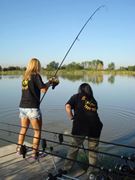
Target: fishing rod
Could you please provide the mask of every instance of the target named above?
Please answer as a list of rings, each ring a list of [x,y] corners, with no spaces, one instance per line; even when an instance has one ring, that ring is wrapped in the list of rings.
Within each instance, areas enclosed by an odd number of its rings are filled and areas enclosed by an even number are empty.
[[[60,141],[56,141],[49,139],[44,140],[49,143],[52,143],[62,145],[67,147],[78,148],[79,150],[83,150],[89,152],[95,152],[95,153],[104,155],[120,159],[121,159],[125,160],[124,159],[128,161],[133,161],[134,163],[135,159],[133,159],[129,157],[121,155],[114,154],[110,153],[97,150],[93,150],[88,148],[83,147],[70,144],[63,141],[62,143],[60,139],[58,140]],[[9,130],[3,129],[0,128],[0,131],[5,132],[9,132],[15,134],[17,134],[18,136],[19,133],[18,132]],[[33,136],[31,135],[26,135],[26,137],[33,138]],[[39,139],[40,138],[34,137],[35,139]],[[43,140],[45,139],[41,139],[41,140],[43,144]],[[22,134],[20,134],[20,135],[24,135]],[[47,146],[46,144],[45,146]]]
[[[71,44],[65,55],[62,60],[60,64],[56,70],[56,72],[55,72],[53,77],[56,77],[57,74],[62,65],[70,51],[75,43],[82,32],[88,23],[92,18],[101,8],[105,7],[106,6],[102,5],[98,7],[91,15],[87,20],[80,30],[79,32]],[[45,92],[42,97],[40,101],[40,103],[41,103],[46,93],[47,92]]]
[[[98,7],[92,14],[85,23],[79,32],[70,46],[64,57],[61,62],[56,71],[54,75],[54,78],[56,76],[59,70],[63,63],[70,51],[77,40],[79,36],[88,23],[97,12],[98,11],[105,6],[103,5],[102,5]]]
[[[102,143],[108,145],[112,145],[122,147],[133,149],[135,149],[135,146],[128,145],[124,144],[117,143],[104,141],[102,140],[94,140],[87,137],[85,137],[84,140],[86,140],[90,139],[92,141],[99,141],[97,142]],[[50,133],[50,134],[59,135],[63,136],[63,138],[66,137],[71,137],[72,139],[73,135],[69,134],[67,134],[51,131],[42,129],[41,132]],[[20,127],[27,128],[27,127],[19,125],[7,123],[5,122],[1,122],[0,120],[0,124],[5,125],[16,127]],[[33,128],[29,127],[29,129],[33,130]],[[34,130],[36,130],[35,128]]]
[[[113,169],[109,169],[99,165],[94,165],[84,162],[78,161],[80,160],[76,160],[69,158],[65,157],[62,155],[58,154],[52,151],[54,150],[51,148],[53,150],[49,151],[44,150],[44,151],[40,149],[40,150],[37,151],[43,153],[44,153],[48,155],[49,155],[53,156],[52,155],[63,159],[72,161],[78,163],[82,164],[83,165],[87,165],[91,167],[95,168],[104,173],[117,175],[121,175],[125,177],[125,176],[133,178],[135,178],[135,177],[134,168],[132,173],[132,170],[129,170],[129,173],[128,171],[124,169],[121,171],[122,170],[118,168],[118,170],[117,168],[115,172]],[[35,148],[31,147],[30,147],[26,145],[22,145],[22,151],[23,159],[25,159],[26,158],[27,148],[32,150],[33,149]],[[16,142],[8,140],[4,138],[0,138],[1,141],[9,142],[10,143],[20,145],[16,143]]]

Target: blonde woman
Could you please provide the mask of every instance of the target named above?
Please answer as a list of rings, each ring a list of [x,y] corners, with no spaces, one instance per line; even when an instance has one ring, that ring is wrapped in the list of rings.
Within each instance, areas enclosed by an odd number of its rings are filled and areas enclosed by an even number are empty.
[[[53,82],[54,78],[47,82],[48,83],[43,83],[42,79],[40,75],[41,65],[39,60],[35,58],[31,59],[27,66],[27,67],[22,80],[22,94],[19,109],[20,111],[21,127],[18,139],[17,153],[20,153],[20,149],[21,145],[23,145],[26,133],[30,123],[34,131],[33,143],[32,158],[35,159],[37,158],[37,154],[40,141],[41,133],[42,121],[42,117],[40,109],[40,96],[41,92],[46,92],[50,86],[51,85],[53,85]]]

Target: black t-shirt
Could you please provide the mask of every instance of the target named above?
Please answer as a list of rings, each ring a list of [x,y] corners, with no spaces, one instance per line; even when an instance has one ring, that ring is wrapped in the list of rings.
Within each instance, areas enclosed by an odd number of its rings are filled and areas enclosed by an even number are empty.
[[[22,83],[22,95],[20,103],[20,107],[23,108],[39,108],[40,102],[40,89],[44,88],[46,87],[46,83],[45,85],[42,80],[40,75],[38,74],[33,74],[32,76],[31,74],[31,79],[29,80],[23,80]]]
[[[72,130],[72,134],[75,135],[82,135],[90,137],[96,138],[100,137],[100,135],[102,128],[103,125],[99,118],[97,111],[97,107],[98,108],[96,100],[95,101],[94,97],[89,98],[84,94],[76,94],[72,96],[66,104],[70,104],[71,107],[74,112],[74,118]]]

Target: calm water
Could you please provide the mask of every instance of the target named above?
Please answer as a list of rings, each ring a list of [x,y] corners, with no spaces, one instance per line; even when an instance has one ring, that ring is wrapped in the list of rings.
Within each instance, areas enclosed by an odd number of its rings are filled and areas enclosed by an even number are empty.
[[[135,77],[119,76],[102,75],[98,76],[99,75],[88,76],[86,75],[82,77],[76,76],[64,77],[60,77],[60,84],[54,90],[50,89],[46,94],[43,100],[41,105],[41,109],[43,114],[43,127],[48,130],[62,132],[70,132],[71,122],[67,118],[65,111],[64,106],[66,102],[72,94],[76,93],[80,84],[84,82],[88,82],[92,86],[95,97],[98,103],[99,108],[98,112],[102,122],[104,124],[101,136],[101,140],[115,142],[135,146]],[[19,125],[18,111],[18,107],[20,99],[21,93],[21,76],[1,76],[0,79],[0,121]],[[1,128],[8,128],[9,130],[13,130],[11,126],[4,127],[4,125],[0,124]],[[43,80],[46,81],[46,77],[44,75]],[[0,131],[1,136],[3,132]],[[1,144],[4,142],[0,142]]]

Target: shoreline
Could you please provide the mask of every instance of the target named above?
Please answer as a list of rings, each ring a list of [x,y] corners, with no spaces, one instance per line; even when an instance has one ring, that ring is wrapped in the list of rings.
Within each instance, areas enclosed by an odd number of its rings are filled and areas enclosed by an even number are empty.
[[[60,68],[59,73],[59,75],[62,76],[75,75],[75,76],[79,75],[96,74],[111,75],[122,75],[135,76],[135,71],[123,70],[96,70],[98,71],[94,70],[61,70]],[[17,71],[12,70],[14,71],[0,71],[0,76],[13,75],[21,75],[25,72],[24,71],[20,71],[16,70]],[[42,74],[41,72],[42,75],[51,76],[53,73],[54,75],[55,70],[53,71],[46,70],[42,70]]]

